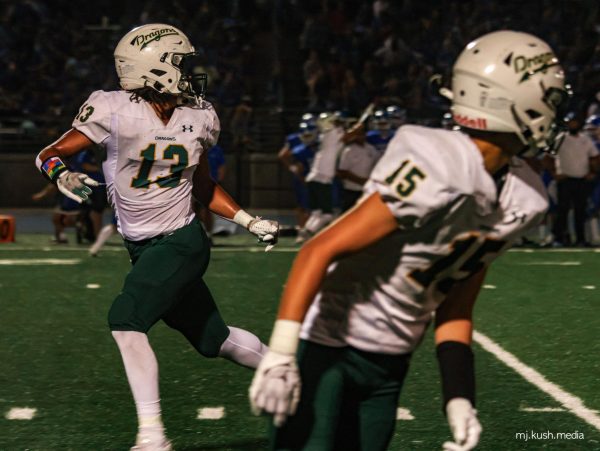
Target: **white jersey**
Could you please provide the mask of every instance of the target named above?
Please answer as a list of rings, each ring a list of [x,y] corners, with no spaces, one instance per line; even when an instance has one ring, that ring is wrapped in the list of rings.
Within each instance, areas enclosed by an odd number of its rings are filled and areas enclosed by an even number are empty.
[[[542,220],[548,205],[543,184],[535,172],[521,159],[513,158],[499,197],[494,180],[485,170],[480,152],[468,137],[460,132],[405,125],[395,136],[384,155],[378,162],[365,186],[363,198],[377,191],[398,221],[398,230],[371,246],[330,265],[320,291],[311,306],[303,325],[301,338],[330,346],[351,346],[368,352],[398,354],[412,352],[420,342],[436,308],[440,305],[453,282],[465,278],[487,265],[528,229]]]
[[[377,161],[381,157],[381,153],[373,146],[365,142],[364,144],[359,144],[355,143],[347,145],[342,151],[338,167],[341,170],[349,171],[358,176],[364,178],[368,178]],[[351,180],[343,179],[342,184],[345,189],[355,191],[362,191],[363,186]]]
[[[205,101],[201,106],[176,107],[168,124],[164,125],[148,102],[131,100],[131,94],[125,91],[95,91],[85,103],[73,123],[73,127],[94,142],[106,148],[107,158],[103,165],[109,200],[116,214],[118,230],[128,240],[137,241],[172,232],[190,223],[194,217],[191,199],[192,177],[201,155],[217,142],[220,129],[219,121],[213,107]]]
[[[317,182],[327,184],[331,184],[336,173],[336,167],[338,155],[343,145],[341,140],[344,134],[342,127],[335,127],[322,133],[319,138],[319,148],[315,155],[314,159],[309,172],[306,178],[306,182]]]

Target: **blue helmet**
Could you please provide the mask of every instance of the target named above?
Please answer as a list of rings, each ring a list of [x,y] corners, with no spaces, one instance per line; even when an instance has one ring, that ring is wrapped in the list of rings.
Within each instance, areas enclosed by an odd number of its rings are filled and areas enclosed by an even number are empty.
[[[300,123],[309,123],[315,125],[316,125],[317,118],[313,113],[307,112],[307,113],[302,114]]]
[[[392,129],[392,124],[386,111],[384,110],[376,110],[373,114],[370,120],[370,128],[374,130],[382,131],[386,131]]]
[[[305,122],[301,122],[299,126],[299,135],[301,140],[303,144],[308,145],[314,144],[317,140],[318,136],[318,131],[317,127],[315,123]]]
[[[587,118],[585,122],[584,129],[588,134],[593,139],[597,142],[600,142],[600,115],[592,115]]]
[[[386,108],[386,112],[389,119],[391,123],[393,128],[395,129],[405,124],[407,119],[407,115],[406,110],[399,107],[395,105],[391,105]]]

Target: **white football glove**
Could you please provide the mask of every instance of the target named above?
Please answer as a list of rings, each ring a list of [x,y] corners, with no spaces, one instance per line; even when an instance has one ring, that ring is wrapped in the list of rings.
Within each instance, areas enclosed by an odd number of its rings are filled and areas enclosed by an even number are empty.
[[[454,441],[452,442],[448,441],[443,444],[443,451],[467,451],[471,450],[478,444],[482,428],[477,417],[477,411],[473,407],[470,401],[465,398],[453,398],[447,403],[446,408],[447,420],[453,435]]]
[[[279,232],[279,223],[276,221],[259,218],[261,217],[257,217],[249,223],[247,228],[249,232],[257,236],[259,241],[267,244],[268,245],[265,251],[269,251],[277,243]]]
[[[87,200],[92,191],[90,186],[99,186],[99,183],[91,178],[86,174],[64,170],[59,176],[56,182],[59,190],[67,197],[81,204],[85,200]]]
[[[288,355],[269,350],[262,359],[255,373],[249,392],[249,396],[252,410],[255,415],[266,413],[273,415],[274,426],[281,427],[289,416],[295,413],[300,397],[300,390],[301,386],[299,373],[294,355]]]

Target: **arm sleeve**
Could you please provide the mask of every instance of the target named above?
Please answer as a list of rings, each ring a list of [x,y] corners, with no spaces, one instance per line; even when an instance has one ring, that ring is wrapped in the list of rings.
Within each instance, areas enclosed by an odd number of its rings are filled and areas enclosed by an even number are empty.
[[[101,144],[110,136],[111,116],[110,104],[108,100],[108,93],[101,91],[94,91],[80,108],[71,126],[85,135],[92,141],[97,144]]]

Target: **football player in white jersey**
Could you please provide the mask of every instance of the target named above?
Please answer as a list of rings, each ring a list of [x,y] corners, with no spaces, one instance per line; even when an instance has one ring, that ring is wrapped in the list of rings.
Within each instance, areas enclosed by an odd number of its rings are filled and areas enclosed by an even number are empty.
[[[118,230],[123,237],[133,265],[109,312],[108,323],[121,353],[137,410],[139,429],[134,450],[170,450],[171,446],[163,428],[159,398],[157,362],[146,333],[160,319],[183,334],[202,355],[209,357],[224,357],[244,366],[255,368],[266,349],[257,337],[245,330],[226,326],[202,277],[208,264],[210,254],[209,241],[192,209],[192,195],[215,213],[244,226],[261,241],[271,246],[276,242],[279,228],[276,222],[253,217],[239,207],[209,175],[208,151],[217,141],[220,129],[219,120],[211,104],[203,99],[207,76],[193,70],[202,62],[182,30],[166,24],[149,24],[131,30],[119,42],[113,54],[122,91],[94,91],[73,120],[73,128],[39,154],[36,162],[39,169],[67,196],[79,202],[86,200],[95,182],[83,174],[70,171],[63,159],[95,143],[106,148],[107,158],[103,165],[109,199],[116,214]]]
[[[482,36],[466,46],[453,67],[452,89],[441,92],[452,99],[452,113],[462,132],[408,125],[399,129],[365,185],[362,198],[356,206],[303,246],[295,260],[283,292],[268,351],[257,369],[249,393],[254,413],[266,412],[274,415],[273,442],[274,449],[385,450],[392,436],[399,393],[413,351],[420,344],[428,324],[434,321],[436,350],[441,372],[443,401],[453,440],[443,444],[445,450],[469,450],[476,446],[482,429],[475,410],[474,363],[471,347],[472,309],[489,263],[543,217],[548,204],[541,180],[518,155],[531,151],[553,150],[561,131],[555,120],[558,110],[567,100],[563,72],[551,48],[537,37],[520,32],[500,31]]]

